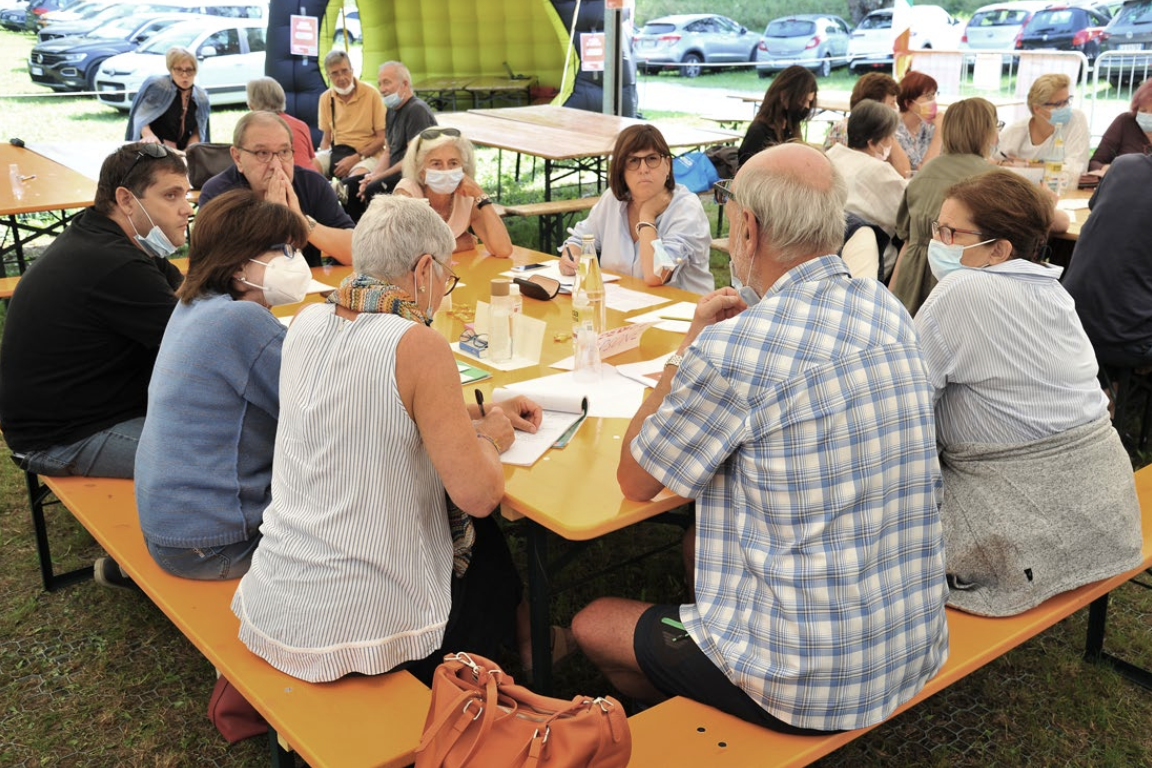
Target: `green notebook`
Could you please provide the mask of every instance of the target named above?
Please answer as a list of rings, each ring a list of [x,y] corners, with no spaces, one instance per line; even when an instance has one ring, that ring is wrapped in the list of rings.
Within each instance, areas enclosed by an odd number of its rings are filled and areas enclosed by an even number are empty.
[[[464,385],[490,378],[491,373],[483,369],[472,366],[457,360],[457,365],[461,384]]]

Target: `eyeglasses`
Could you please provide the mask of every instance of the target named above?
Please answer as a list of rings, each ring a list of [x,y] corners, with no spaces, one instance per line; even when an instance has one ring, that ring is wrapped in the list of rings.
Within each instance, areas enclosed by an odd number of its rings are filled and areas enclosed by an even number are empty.
[[[473,330],[467,329],[459,336],[459,341],[477,350],[487,349],[489,342],[488,334],[478,334]]]
[[[967,234],[984,237],[984,232],[956,228],[942,225],[937,221],[931,222],[931,231],[933,238],[937,238],[946,245],[952,245],[956,233]]]
[[[166,157],[170,154],[169,150],[167,146],[159,143],[146,143],[140,145],[137,149],[135,158],[122,178],[120,186],[126,186],[125,182],[130,177],[140,160],[146,157],[152,159],[158,159]]]
[[[1042,106],[1052,109],[1062,108],[1068,106],[1072,103],[1074,96],[1070,96],[1062,101],[1054,102],[1044,102]]]
[[[196,74],[197,70],[196,68],[182,67],[175,67],[170,70],[171,73],[185,76],[194,75]]]
[[[1006,124],[1004,120],[999,120],[997,124],[997,130],[1003,130]]]
[[[433,140],[442,136],[459,137],[462,135],[458,129],[450,127],[434,127],[423,130],[419,135],[421,139],[428,141]]]
[[[251,150],[243,147],[239,147],[240,151],[253,155],[260,164],[267,164],[274,157],[285,163],[291,162],[294,157],[294,150],[290,148],[274,151],[262,149],[260,150]]]
[[[731,187],[734,180],[730,179],[726,179],[714,183],[713,190],[715,202],[719,205],[724,205],[730,200],[741,205],[732,192]]]
[[[282,243],[269,246],[266,250],[267,252],[280,251],[285,256],[290,259],[302,254],[292,245],[287,243]]]
[[[650,154],[645,156],[631,156],[626,158],[624,162],[626,169],[633,171],[639,169],[642,160],[649,169],[654,169],[658,167],[667,156],[660,154]]]
[[[448,272],[448,276],[446,279],[446,285],[443,296],[447,296],[451,294],[457,286],[460,280],[459,276],[457,276],[448,264],[443,264],[433,258],[434,263]]]

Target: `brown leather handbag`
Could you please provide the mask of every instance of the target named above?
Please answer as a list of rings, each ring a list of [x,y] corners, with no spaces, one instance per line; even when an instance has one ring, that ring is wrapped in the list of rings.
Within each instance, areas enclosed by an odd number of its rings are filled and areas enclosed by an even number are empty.
[[[465,766],[498,766],[509,768],[625,768],[631,756],[631,738],[625,713],[620,703],[612,697],[576,697],[569,701],[542,696],[520,686],[495,663],[479,655],[458,653],[446,656],[433,675],[431,706],[417,753],[416,768],[461,768]]]

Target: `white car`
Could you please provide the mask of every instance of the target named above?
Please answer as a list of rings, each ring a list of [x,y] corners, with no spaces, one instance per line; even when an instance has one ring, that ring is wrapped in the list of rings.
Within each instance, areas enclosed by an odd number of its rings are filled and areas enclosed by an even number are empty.
[[[195,83],[207,91],[211,105],[246,104],[246,82],[264,75],[266,41],[265,37],[266,19],[250,19],[207,17],[177,24],[158,34],[135,51],[115,56],[104,61],[95,79],[98,100],[102,103],[123,110],[128,110],[138,89],[148,77],[166,73],[165,54],[171,46],[181,46],[190,50],[199,61]]]
[[[859,69],[892,67],[893,61],[893,48],[895,33],[892,27],[893,9],[889,8],[871,12],[864,17],[851,35],[848,46],[848,69],[854,73]],[[938,5],[913,5],[910,9],[911,19],[910,24],[911,34],[909,49],[956,50],[961,33],[961,23]]]
[[[1016,38],[1035,12],[1055,4],[1045,0],[1017,0],[1010,2],[996,3],[978,8],[967,24],[960,46],[964,50],[1011,50],[1015,48]]]

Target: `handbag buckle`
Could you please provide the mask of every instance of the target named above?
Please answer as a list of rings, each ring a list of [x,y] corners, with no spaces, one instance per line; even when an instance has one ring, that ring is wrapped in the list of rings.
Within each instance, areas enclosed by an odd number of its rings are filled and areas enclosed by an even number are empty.
[[[467,714],[472,703],[478,703],[478,710],[472,718],[473,721],[477,720],[483,713],[484,709],[482,705],[480,705],[478,701],[474,699],[469,699],[464,706],[462,710],[462,714]]]
[[[598,705],[603,713],[607,713],[614,709],[614,704],[610,701],[602,697],[597,697],[592,702],[593,704]]]
[[[550,735],[550,726],[545,726],[544,733],[541,742],[541,746],[546,744]],[[539,729],[535,729],[533,737],[533,740],[541,738],[541,734]]]

